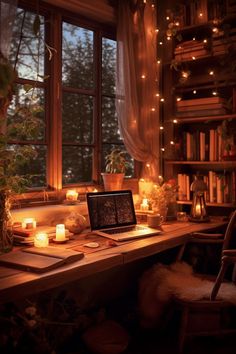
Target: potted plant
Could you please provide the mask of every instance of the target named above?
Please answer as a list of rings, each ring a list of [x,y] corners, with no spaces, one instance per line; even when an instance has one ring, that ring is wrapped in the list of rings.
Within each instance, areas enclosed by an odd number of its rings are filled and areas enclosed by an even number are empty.
[[[105,191],[109,191],[122,189],[122,186],[126,168],[128,163],[127,162],[125,158],[125,156],[126,152],[119,149],[113,149],[105,158],[105,162],[106,168],[104,173],[101,173],[103,180]]]

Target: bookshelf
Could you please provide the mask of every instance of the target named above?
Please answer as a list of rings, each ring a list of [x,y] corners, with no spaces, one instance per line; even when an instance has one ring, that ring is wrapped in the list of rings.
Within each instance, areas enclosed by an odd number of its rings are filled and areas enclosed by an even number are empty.
[[[162,105],[160,111],[162,124],[165,128],[161,133],[161,140],[164,148],[162,154],[162,167],[165,178],[176,178],[180,186],[178,198],[179,210],[189,210],[192,196],[188,189],[196,174],[202,174],[208,187],[205,197],[212,214],[217,213],[223,208],[228,213],[236,207],[236,59],[236,1],[218,1],[204,0],[179,2],[168,0],[163,5],[161,12],[169,15],[159,18],[161,42],[165,44],[158,48],[162,62],[162,78],[160,95],[165,98],[165,105]],[[175,29],[170,35],[169,28]]]

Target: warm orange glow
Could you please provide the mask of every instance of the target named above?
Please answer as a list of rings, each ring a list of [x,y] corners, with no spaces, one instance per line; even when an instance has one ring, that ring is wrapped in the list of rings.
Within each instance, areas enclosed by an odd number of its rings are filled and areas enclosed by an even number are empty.
[[[78,192],[77,192],[74,190],[68,190],[66,194],[66,200],[69,201],[77,201],[78,196]]]
[[[47,233],[38,233],[35,235],[34,242],[34,246],[37,247],[47,247],[49,243],[49,241]]]
[[[36,220],[33,218],[25,218],[24,220],[23,218],[22,227],[24,229],[35,229],[36,227]]]

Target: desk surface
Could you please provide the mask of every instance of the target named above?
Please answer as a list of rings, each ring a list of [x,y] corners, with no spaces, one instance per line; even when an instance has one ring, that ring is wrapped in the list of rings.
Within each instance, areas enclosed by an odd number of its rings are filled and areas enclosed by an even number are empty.
[[[40,274],[0,266],[0,303],[13,300],[17,298],[31,295],[41,291],[50,289],[88,276],[100,272],[110,269],[114,267],[118,267],[135,260],[150,256],[157,253],[185,244],[193,232],[208,231],[213,231],[219,227],[223,227],[226,223],[221,220],[213,220],[210,222],[201,224],[186,222],[170,222],[163,225],[163,233],[159,235],[120,243],[106,248],[98,248],[92,252],[88,250],[85,254],[84,258],[73,263],[59,267],[51,271]],[[77,235],[74,240],[67,242],[66,247],[73,249],[78,248],[78,243],[83,235]]]

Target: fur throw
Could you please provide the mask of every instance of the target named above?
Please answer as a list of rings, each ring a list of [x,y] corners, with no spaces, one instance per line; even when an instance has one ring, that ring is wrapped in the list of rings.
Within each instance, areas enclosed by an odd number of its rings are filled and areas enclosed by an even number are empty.
[[[163,321],[166,316],[166,311],[170,308],[170,304],[172,296],[176,297],[183,300],[209,300],[210,294],[214,284],[214,281],[208,280],[194,274],[191,266],[183,262],[177,262],[170,265],[157,264],[155,265],[144,273],[140,280],[139,287],[139,311],[142,325],[146,327],[150,327],[162,325]],[[236,305],[236,287],[234,284],[224,282],[221,286],[217,298],[219,300],[224,300]]]

